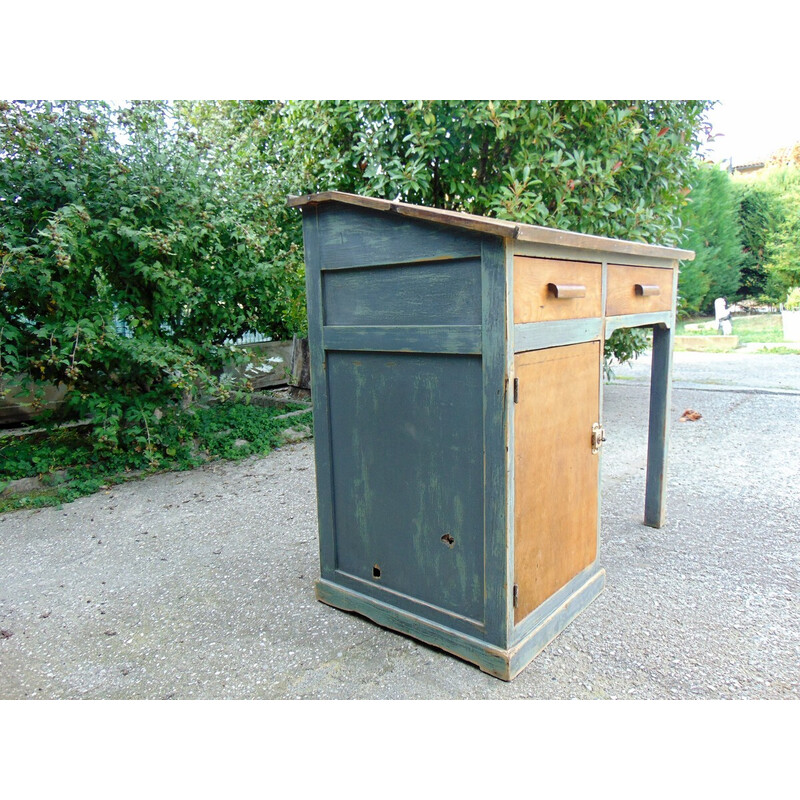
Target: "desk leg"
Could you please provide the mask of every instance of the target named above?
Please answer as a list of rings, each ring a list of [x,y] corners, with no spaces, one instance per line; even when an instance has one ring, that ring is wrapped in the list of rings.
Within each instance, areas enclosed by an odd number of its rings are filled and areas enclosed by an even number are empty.
[[[665,521],[665,507],[667,460],[669,437],[669,420],[671,401],[671,376],[673,337],[673,327],[656,326],[653,330],[648,446],[644,524],[656,528],[662,527]]]

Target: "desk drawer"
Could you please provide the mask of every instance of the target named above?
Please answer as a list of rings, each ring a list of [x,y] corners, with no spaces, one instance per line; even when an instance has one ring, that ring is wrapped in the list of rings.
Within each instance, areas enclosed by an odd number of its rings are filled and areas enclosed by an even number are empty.
[[[569,261],[516,256],[514,260],[514,324],[571,319],[602,317],[602,271],[600,263]]]
[[[671,310],[673,301],[673,270],[665,268],[633,267],[609,264],[607,270],[607,285],[606,316],[626,315]]]

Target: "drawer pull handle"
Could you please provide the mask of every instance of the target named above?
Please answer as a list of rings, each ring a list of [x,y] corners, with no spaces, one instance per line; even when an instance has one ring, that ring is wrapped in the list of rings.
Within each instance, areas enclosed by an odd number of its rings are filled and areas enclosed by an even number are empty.
[[[635,294],[638,296],[655,296],[660,295],[660,286],[656,285],[641,284],[637,283],[635,286]]]
[[[573,284],[560,284],[548,283],[548,291],[558,299],[563,299],[582,298],[586,296],[586,289],[585,285]]]

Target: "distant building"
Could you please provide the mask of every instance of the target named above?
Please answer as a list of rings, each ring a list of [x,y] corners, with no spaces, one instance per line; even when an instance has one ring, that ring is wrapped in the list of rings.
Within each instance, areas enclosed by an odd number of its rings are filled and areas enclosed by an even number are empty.
[[[767,163],[765,160],[758,160],[756,161],[750,161],[740,164],[732,164],[731,172],[735,174],[750,175],[758,173],[766,167]]]

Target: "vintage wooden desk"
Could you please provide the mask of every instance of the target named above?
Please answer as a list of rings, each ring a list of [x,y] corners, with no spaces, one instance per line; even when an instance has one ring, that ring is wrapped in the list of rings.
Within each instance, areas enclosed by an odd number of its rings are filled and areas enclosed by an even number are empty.
[[[616,327],[652,326],[654,330],[644,524],[663,525],[672,344],[679,259],[693,259],[693,252],[586,235],[335,192],[289,199],[303,212],[317,474],[321,576],[316,586],[317,598],[462,657],[501,679],[510,680],[603,590],[605,574],[598,562],[603,344]]]

